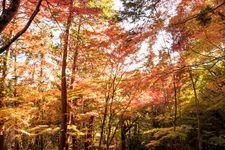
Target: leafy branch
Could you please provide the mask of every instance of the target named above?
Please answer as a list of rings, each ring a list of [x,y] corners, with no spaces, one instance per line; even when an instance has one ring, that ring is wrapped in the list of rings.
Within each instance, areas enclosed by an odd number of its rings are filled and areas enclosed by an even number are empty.
[[[35,17],[38,13],[40,11],[40,7],[42,2],[42,0],[39,0],[34,11],[33,12],[30,18],[26,24],[23,29],[22,29],[11,39],[6,44],[0,48],[0,54],[7,50],[13,42],[14,42],[22,35],[24,34],[22,33],[25,33],[27,29],[28,29]],[[1,26],[0,29],[2,29]]]

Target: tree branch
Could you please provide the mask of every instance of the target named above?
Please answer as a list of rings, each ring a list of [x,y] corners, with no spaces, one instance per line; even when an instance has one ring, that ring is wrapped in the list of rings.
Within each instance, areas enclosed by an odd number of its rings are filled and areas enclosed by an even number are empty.
[[[17,12],[20,4],[20,0],[14,0],[10,2],[9,8],[6,9],[5,4],[6,6],[6,2],[7,1],[3,0],[2,4],[3,6],[1,7],[3,7],[1,16],[0,17],[0,33],[2,32],[12,19],[13,19]]]
[[[196,14],[187,18],[183,20],[170,25],[168,26],[171,27],[179,25],[184,24],[185,24],[185,23],[198,17],[199,13]],[[211,13],[219,8],[225,4],[225,0],[224,2],[215,7],[211,9],[208,13]]]
[[[40,5],[41,7],[42,0],[38,0],[38,2],[35,9],[32,14],[30,18],[27,23],[22,30],[17,33],[9,42],[2,47],[0,49],[0,54],[4,52],[8,47],[9,49],[9,46],[19,38],[22,34],[26,32],[26,31],[29,27],[33,20],[40,10]],[[16,1],[18,0],[14,0]]]

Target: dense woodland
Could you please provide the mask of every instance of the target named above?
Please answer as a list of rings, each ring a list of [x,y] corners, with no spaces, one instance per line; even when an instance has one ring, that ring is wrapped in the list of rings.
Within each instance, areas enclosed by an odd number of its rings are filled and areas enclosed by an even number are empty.
[[[0,0],[0,143],[0,150],[139,150],[225,150],[225,0],[123,0],[119,1],[107,0]]]

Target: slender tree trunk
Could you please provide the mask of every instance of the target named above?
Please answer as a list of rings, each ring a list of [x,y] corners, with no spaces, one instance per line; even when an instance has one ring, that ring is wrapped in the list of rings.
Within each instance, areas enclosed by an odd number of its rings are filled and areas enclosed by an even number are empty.
[[[76,46],[73,56],[72,72],[72,75],[70,83],[70,89],[73,89],[73,85],[75,81],[75,78],[76,74],[75,76],[76,72],[75,74],[76,70],[76,68],[77,64],[76,66],[78,55],[78,46]]]
[[[108,107],[109,95],[108,95],[105,100],[105,107],[103,117],[101,128],[100,137],[99,143],[98,150],[101,150],[101,146],[103,138],[104,133],[104,129],[106,122],[106,120],[108,112]]]
[[[72,150],[78,150],[78,145],[77,147],[78,142],[76,137],[74,136],[72,136]]]
[[[17,53],[15,50],[14,57],[14,87],[13,96],[16,97],[17,95],[17,77],[18,79],[17,72],[17,64],[16,66],[17,62]],[[14,105],[16,106],[18,104],[15,103]]]
[[[111,135],[112,123],[113,116],[113,112],[112,108],[113,110],[112,106],[113,107],[114,93],[115,93],[114,90],[114,82],[113,85],[113,90],[112,94],[113,94],[110,102],[109,109],[109,114],[108,127],[107,125],[108,129],[107,133],[106,146],[106,150],[108,150],[111,143],[111,138],[110,140]]]
[[[110,124],[112,117],[111,119],[112,115],[112,105],[115,94],[116,88],[115,84],[116,78],[116,76],[114,76],[112,81],[111,84],[108,89],[108,93],[105,95],[107,95],[105,99],[105,107],[104,112],[103,119],[101,127],[101,131],[99,145],[98,149],[100,150],[101,148],[101,146],[103,138],[104,133],[104,129],[106,125],[106,121],[108,113],[109,113],[110,117],[109,115],[108,132],[107,134],[111,134],[111,124]],[[109,147],[110,142],[109,144],[110,140],[111,142],[110,138],[110,135],[107,135],[107,139],[106,144],[107,144],[106,149],[110,148]],[[111,103],[109,107],[109,102],[111,99]],[[109,111],[111,112],[108,112],[108,110],[109,108],[110,109]]]
[[[176,76],[174,72],[173,79],[173,84],[174,98],[174,117],[173,126],[173,130],[176,131],[177,123],[177,93],[176,80]],[[174,150],[177,150],[177,141],[175,138],[174,145]]]
[[[74,84],[76,76],[76,70],[77,64],[79,44],[78,46],[79,43],[77,41],[77,46],[76,44],[75,49],[73,53],[73,62],[71,70],[72,73],[70,81],[69,89],[72,90],[74,89]],[[79,148],[75,145],[79,144],[77,142],[77,140],[75,135],[71,135],[72,141],[72,148],[73,150],[77,150]],[[75,124],[75,118],[72,114],[70,110],[69,109],[68,113],[70,120],[69,124]],[[80,33],[81,23],[81,18],[79,18],[79,22],[77,31],[78,37]],[[76,102],[77,101],[73,100],[70,102],[71,106],[74,106]]]
[[[15,150],[19,150],[20,149],[20,145],[19,144],[18,139],[15,139]]]
[[[176,78],[176,72],[174,72],[173,75],[173,83],[174,97],[174,120],[173,121],[174,131],[176,131],[177,121],[177,106],[178,108],[177,103],[177,93]],[[168,53],[170,64],[171,65],[173,65],[173,61],[174,61],[176,60],[172,60],[172,58],[169,50],[168,49]]]
[[[38,135],[35,139],[35,146],[37,146],[37,149],[40,150],[44,150],[44,144],[43,135]]]
[[[17,62],[17,53],[15,50],[14,57],[14,87],[13,96],[16,97],[17,97],[17,77],[18,79],[17,70],[17,64],[16,66]],[[14,143],[15,141],[15,150],[19,150],[20,149],[20,145],[18,139],[18,137],[16,137]],[[15,123],[16,126],[14,127],[16,128],[15,132],[16,136],[18,134],[17,129],[18,128],[17,125],[17,120]],[[14,102],[14,107],[17,107],[18,105],[18,103],[16,102]]]
[[[112,140],[112,136],[115,136],[110,134],[112,134],[111,130],[112,128],[113,112],[113,107],[114,99],[116,90],[116,86],[118,86],[114,84],[116,84],[116,76],[115,76],[112,81],[112,90],[110,95],[111,95],[110,99],[110,103],[108,107],[109,107],[109,112],[108,116],[109,114],[108,123],[107,121],[108,125],[107,126],[108,128],[106,140],[106,150],[109,150],[109,146],[110,146]]]
[[[69,89],[72,89],[70,90],[74,89],[74,86],[73,85],[75,81],[76,64],[78,55],[78,50],[77,47],[73,55],[73,60],[72,71],[72,75],[70,83]],[[68,113],[70,120],[68,123],[69,124],[74,124],[75,122],[75,118],[72,113],[70,109],[68,109]],[[77,146],[73,144],[77,144],[76,136],[75,135],[71,135],[72,140],[72,144],[73,150],[76,150],[77,148]],[[70,101],[71,106],[74,106],[76,102],[77,101],[74,100]]]
[[[177,94],[176,81],[176,77],[174,73],[173,77],[173,81],[174,95],[174,131],[176,131],[177,119]]]
[[[121,120],[121,150],[126,150],[126,128],[123,120]]]
[[[75,50],[73,54],[73,59],[72,70],[72,74],[70,84],[70,89],[73,89],[73,85],[75,81],[76,71],[77,62],[78,56],[78,47],[79,49],[78,42],[75,48]],[[80,17],[77,31],[78,37],[80,33],[81,23],[81,19]]]
[[[67,86],[66,75],[67,57],[68,48],[69,40],[69,32],[72,20],[72,12],[73,0],[70,0],[69,8],[69,12],[67,20],[66,29],[64,37],[64,41],[63,54],[62,63],[61,80],[61,125],[59,147],[58,149],[60,150],[64,150],[66,149],[67,131]]]
[[[191,81],[194,94],[195,99],[196,113],[197,121],[197,125],[198,129],[197,130],[198,146],[198,150],[202,150],[201,139],[201,129],[200,122],[199,107],[199,102],[196,89],[196,81],[195,83],[193,76],[192,71],[189,67],[189,74]]]
[[[38,78],[38,91],[40,92],[44,91],[41,89],[41,85],[43,81],[43,68],[45,61],[44,63],[45,59],[44,61],[45,56],[43,52],[40,52],[40,67],[39,65],[40,72]]]
[[[0,133],[0,148],[2,150],[4,149],[4,133],[3,132]],[[0,123],[0,129],[2,125],[2,123]],[[1,129],[2,130],[2,129]]]
[[[75,49],[73,53],[73,61],[71,70],[72,74],[71,76],[69,88],[70,90],[74,89],[74,84],[76,76],[76,70],[78,55],[78,53],[79,49],[78,51],[79,46],[78,45],[78,41],[77,44],[75,47]],[[77,150],[78,149],[77,145],[78,140],[77,140],[75,135],[73,135],[71,136],[72,140],[72,148],[73,150]],[[68,109],[68,118],[70,118],[70,121],[69,119],[68,124],[74,124],[75,122],[75,118],[72,114],[69,108]],[[79,36],[81,25],[81,18],[79,18],[79,22],[77,32],[78,32],[78,36]],[[73,100],[70,102],[71,106],[75,106],[74,105],[76,102]],[[70,138],[68,137],[67,137],[68,139]]]
[[[84,142],[84,146],[85,148],[83,149],[88,150],[92,150],[91,144],[92,145],[93,132],[93,128],[94,116],[91,116],[89,121],[88,132],[87,130],[87,135],[86,139],[87,139],[85,143]]]
[[[112,115],[110,111],[109,118],[108,127],[107,125],[108,128],[106,140],[106,150],[108,150],[111,143],[110,144],[111,139],[110,141],[111,132],[112,124],[111,123],[112,119]],[[110,107],[111,107],[111,106],[110,105]]]

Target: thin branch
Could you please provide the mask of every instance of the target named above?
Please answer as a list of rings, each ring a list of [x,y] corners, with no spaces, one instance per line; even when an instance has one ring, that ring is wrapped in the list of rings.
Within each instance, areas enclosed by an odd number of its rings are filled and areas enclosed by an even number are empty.
[[[179,25],[184,24],[189,21],[194,19],[198,17],[199,13],[195,14],[183,20],[170,25],[167,27],[171,27]],[[209,11],[207,12],[209,13],[213,12],[217,9],[224,5],[225,4],[225,0],[224,2],[215,7]]]
[[[203,54],[197,51],[192,49],[191,51],[192,51],[197,54],[202,56],[212,58],[217,58],[215,56]]]
[[[49,2],[46,0],[47,6],[48,9],[50,14],[51,14],[51,16],[54,20],[61,31],[63,31],[62,26],[61,28],[60,24],[54,16],[50,6],[51,6],[50,2]],[[53,5],[52,7],[54,7]]]
[[[36,6],[36,7],[27,23],[22,30],[17,33],[9,42],[2,47],[0,49],[0,54],[4,52],[7,48],[9,48],[11,44],[17,40],[22,34],[26,32],[27,28],[28,29],[35,17],[38,13],[40,11],[40,7],[42,2],[42,0],[39,0]]]

